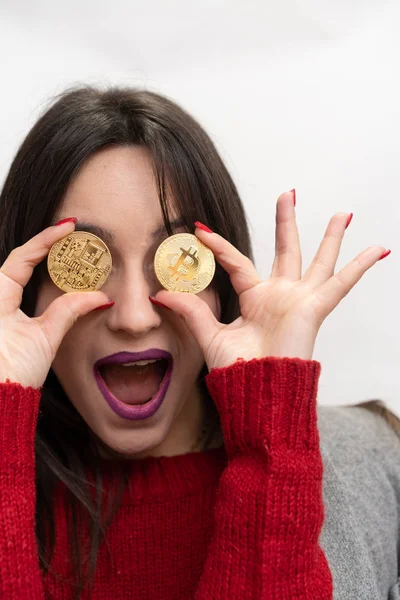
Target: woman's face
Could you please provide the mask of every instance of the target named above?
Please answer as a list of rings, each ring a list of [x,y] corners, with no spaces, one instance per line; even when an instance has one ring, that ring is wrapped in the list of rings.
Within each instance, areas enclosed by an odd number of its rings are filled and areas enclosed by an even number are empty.
[[[196,381],[204,362],[201,350],[182,320],[171,311],[154,306],[148,298],[160,289],[153,267],[154,254],[158,246],[168,235],[164,228],[156,184],[148,154],[143,147],[118,147],[104,150],[93,156],[70,185],[57,219],[73,216],[78,218],[77,229],[81,223],[96,226],[109,233],[106,242],[112,254],[113,266],[111,274],[102,289],[115,303],[114,307],[92,312],[79,320],[64,338],[53,364],[53,369],[68,397],[93,432],[111,448],[129,457],[152,455],[172,455],[187,452],[201,429],[203,415],[201,397]],[[156,349],[171,353],[173,369],[163,402],[154,413],[144,418],[132,418],[132,405],[147,403],[146,394],[157,395],[164,372],[159,363],[144,365],[93,367],[99,359],[111,356],[111,363],[121,352],[142,352]],[[47,277],[39,291],[36,315],[41,314],[52,300],[63,293]],[[116,411],[107,400],[99,384],[99,372],[120,403]],[[210,288],[200,294],[218,317],[219,310],[216,294]]]

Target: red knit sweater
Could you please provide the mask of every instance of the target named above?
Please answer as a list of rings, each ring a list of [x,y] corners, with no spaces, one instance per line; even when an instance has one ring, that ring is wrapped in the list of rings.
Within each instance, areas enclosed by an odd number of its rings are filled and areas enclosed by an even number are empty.
[[[325,556],[318,542],[323,522],[322,481],[323,468],[319,447],[316,411],[316,396],[320,365],[314,361],[266,358],[248,362],[240,361],[224,369],[215,369],[207,376],[207,385],[220,413],[225,448],[171,457],[148,458],[132,462],[131,483],[107,532],[109,552],[104,544],[100,548],[94,587],[81,598],[100,600],[236,600],[327,600],[332,598],[332,579]],[[55,555],[51,566],[63,579],[56,579],[52,573],[42,577],[39,567],[35,537],[35,485],[34,440],[40,397],[40,391],[9,383],[0,385],[0,599],[5,600],[69,600],[72,596],[68,582],[69,568],[66,517],[60,494],[55,497],[57,531]]]

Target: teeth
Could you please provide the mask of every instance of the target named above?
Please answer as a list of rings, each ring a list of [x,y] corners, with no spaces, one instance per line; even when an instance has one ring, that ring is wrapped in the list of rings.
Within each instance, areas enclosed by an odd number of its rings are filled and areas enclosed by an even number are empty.
[[[157,362],[158,359],[153,359],[155,360],[143,360],[132,362],[127,363],[123,363],[122,366],[126,367],[135,366],[143,366]]]

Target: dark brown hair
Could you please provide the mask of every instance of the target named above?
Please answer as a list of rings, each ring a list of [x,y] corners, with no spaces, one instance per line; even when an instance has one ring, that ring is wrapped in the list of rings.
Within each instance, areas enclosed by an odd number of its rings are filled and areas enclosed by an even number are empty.
[[[235,186],[211,140],[195,120],[173,102],[155,93],[127,88],[97,89],[88,86],[66,92],[57,98],[30,131],[13,161],[0,197],[0,265],[14,248],[21,245],[53,222],[58,213],[69,184],[89,158],[101,149],[111,146],[145,146],[152,157],[166,229],[171,234],[166,196],[170,194],[188,230],[193,231],[193,221],[200,220],[229,240],[243,253],[251,258],[251,250],[245,214]],[[76,599],[94,575],[98,550],[108,524],[118,506],[127,477],[122,461],[118,462],[115,492],[109,503],[106,518],[102,519],[102,483],[99,452],[99,440],[95,440],[88,427],[65,394],[51,369],[43,388],[36,437],[36,530],[39,558],[43,572],[49,569],[55,541],[54,492],[61,481],[65,486],[65,501],[71,524],[69,535]],[[218,266],[213,284],[221,302],[221,321],[227,323],[238,317],[238,301],[226,274]],[[24,292],[21,308],[28,316],[33,316],[40,276],[39,266]],[[85,555],[80,541],[78,523],[82,514],[88,519],[90,530],[90,546]],[[93,475],[92,485],[88,479],[88,468]]]

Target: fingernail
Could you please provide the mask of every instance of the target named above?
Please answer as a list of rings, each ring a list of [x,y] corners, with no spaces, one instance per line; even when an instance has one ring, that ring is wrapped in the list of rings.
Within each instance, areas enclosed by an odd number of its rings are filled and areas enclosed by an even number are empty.
[[[351,222],[353,217],[353,213],[350,213],[350,214],[347,220],[346,224],[345,229],[347,229]]]
[[[386,250],[378,260],[382,260],[383,259],[389,255],[391,254],[391,250],[389,249],[387,250]]]
[[[115,303],[115,301],[110,300],[109,302],[94,309],[92,310],[99,310],[108,308],[114,305]]]
[[[77,223],[78,219],[76,217],[72,217],[70,218],[66,218],[62,220],[61,220],[54,225],[58,226],[68,222],[72,222]]]
[[[171,310],[169,307],[152,297],[150,296],[149,295],[149,299],[153,304],[166,309]]]
[[[200,222],[196,221],[194,224],[196,227],[201,229],[209,233],[213,233],[213,231],[205,225]]]
[[[296,205],[296,191],[297,190],[294,189],[290,190],[293,195],[293,203],[295,207]]]

